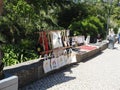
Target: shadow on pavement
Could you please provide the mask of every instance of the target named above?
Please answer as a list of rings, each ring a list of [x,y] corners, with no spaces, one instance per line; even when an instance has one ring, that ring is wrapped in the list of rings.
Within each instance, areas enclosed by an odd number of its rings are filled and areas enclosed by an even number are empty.
[[[18,90],[46,90],[53,86],[55,86],[55,85],[70,81],[71,80],[75,79],[76,77],[65,76],[65,72],[72,73],[71,67],[67,66],[69,67],[64,68],[64,70],[62,69],[58,71],[51,73],[48,75],[35,82],[34,82],[27,86],[20,89]]]
[[[92,58],[94,58],[104,53],[105,52],[101,52],[97,53],[94,55],[83,60],[80,62],[84,63],[88,61],[92,60]]]

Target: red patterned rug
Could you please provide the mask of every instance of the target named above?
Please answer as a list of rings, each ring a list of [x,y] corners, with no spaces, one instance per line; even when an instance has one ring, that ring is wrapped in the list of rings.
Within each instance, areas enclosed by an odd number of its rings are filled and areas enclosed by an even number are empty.
[[[84,45],[79,47],[81,48],[80,49],[84,50],[89,51],[97,49],[98,48],[94,46]]]

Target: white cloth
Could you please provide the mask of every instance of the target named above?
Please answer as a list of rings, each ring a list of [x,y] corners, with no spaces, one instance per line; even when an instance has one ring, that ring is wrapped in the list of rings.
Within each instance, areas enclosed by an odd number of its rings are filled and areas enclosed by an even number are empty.
[[[52,71],[51,70],[50,63],[50,59],[46,59],[48,60],[44,60],[43,63],[43,68],[45,73]]]
[[[86,40],[85,41],[85,45],[88,45],[90,42],[90,36],[87,36]]]
[[[59,68],[58,63],[58,58],[54,57],[55,58],[51,58],[51,66],[52,70],[58,69]]]
[[[53,50],[54,48],[63,47],[62,41],[61,38],[61,31],[54,31],[56,32],[51,32],[51,38],[52,42],[51,40],[52,44]]]

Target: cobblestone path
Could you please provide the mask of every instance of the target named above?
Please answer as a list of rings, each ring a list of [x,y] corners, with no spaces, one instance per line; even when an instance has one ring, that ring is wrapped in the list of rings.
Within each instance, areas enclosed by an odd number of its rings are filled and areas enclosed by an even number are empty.
[[[27,86],[22,88],[21,90],[120,90],[120,45],[116,44],[115,46],[116,48],[112,50],[111,49],[107,49],[105,50],[100,54],[95,57],[83,62],[78,63],[78,65],[74,65],[70,67],[66,68],[48,76],[43,78],[42,79],[35,82],[30,85]]]

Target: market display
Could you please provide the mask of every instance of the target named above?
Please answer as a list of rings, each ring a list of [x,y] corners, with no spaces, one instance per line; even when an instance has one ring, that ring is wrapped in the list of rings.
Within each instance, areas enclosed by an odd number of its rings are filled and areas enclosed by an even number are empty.
[[[44,73],[48,73],[49,72],[60,68],[67,65],[72,64],[77,62],[77,60],[76,55],[79,54],[84,51],[85,52],[87,52],[97,49],[97,47],[88,45],[89,44],[90,36],[87,36],[86,40],[85,38],[86,37],[82,35],[80,36],[69,36],[70,30],[50,30],[52,31],[48,30],[50,31],[43,31],[39,32],[39,38],[38,42],[39,46],[38,48],[39,48],[38,54],[42,56],[44,60],[43,61],[43,67]]]

